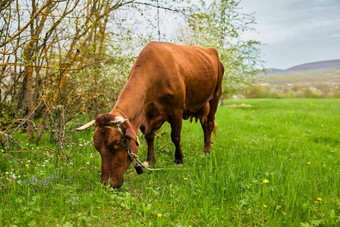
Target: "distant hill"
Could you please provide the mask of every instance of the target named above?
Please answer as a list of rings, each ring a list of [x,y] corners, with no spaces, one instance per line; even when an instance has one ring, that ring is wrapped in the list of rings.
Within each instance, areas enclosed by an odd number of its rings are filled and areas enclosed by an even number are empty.
[[[337,60],[318,61],[318,62],[307,63],[291,67],[292,68],[284,69],[279,69],[273,68],[269,69],[270,71],[266,74],[271,74],[288,72],[301,71],[315,70],[329,68],[340,68],[340,59],[335,59]]]
[[[317,62],[309,63],[304,64],[292,67],[286,70],[287,71],[291,71],[289,72],[296,71],[301,71],[314,70],[328,68],[340,68],[340,59],[336,60],[322,61]]]
[[[300,84],[323,83],[336,83],[340,84],[340,59],[332,60],[315,62],[298,65],[287,69],[275,69],[273,68],[268,70],[267,74],[261,76],[259,82],[271,84],[275,85],[290,84],[300,83]]]

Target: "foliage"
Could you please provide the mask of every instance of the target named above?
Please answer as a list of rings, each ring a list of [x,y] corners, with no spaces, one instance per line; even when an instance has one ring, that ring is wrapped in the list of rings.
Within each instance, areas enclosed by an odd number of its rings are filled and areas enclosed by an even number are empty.
[[[255,85],[251,85],[247,87],[245,87],[242,91],[242,96],[244,96],[246,98],[277,98],[279,97],[276,92],[271,89],[267,87],[263,87]]]
[[[340,98],[340,69],[335,67],[331,67],[329,68],[325,68],[309,70],[278,72],[259,76],[254,84],[246,87],[240,92],[241,96],[248,98]]]
[[[203,133],[200,125],[186,121],[183,125],[182,138],[182,147],[186,156],[184,166],[174,166],[174,148],[170,138],[170,125],[164,125],[157,136],[155,144],[157,162],[155,166],[169,168],[165,171],[150,172],[146,171],[141,175],[137,175],[132,167],[127,170],[123,187],[118,190],[106,189],[100,182],[100,156],[92,145],[93,130],[82,132],[74,132],[66,130],[71,141],[66,146],[66,150],[70,155],[70,159],[56,155],[57,146],[49,140],[48,134],[43,136],[41,145],[28,142],[26,134],[16,133],[15,137],[19,139],[23,149],[19,150],[15,147],[0,147],[0,222],[2,226],[23,225],[33,226],[40,225],[106,225],[129,226],[133,225],[156,226],[231,226],[235,225],[250,226],[268,225],[273,226],[338,226],[340,222],[340,174],[338,166],[340,165],[340,130],[339,99],[293,99],[269,100],[271,99],[228,101],[223,104],[251,104],[251,108],[228,108],[224,106],[219,107],[216,117],[219,136],[214,138],[214,142],[210,155],[203,155]],[[140,158],[144,160],[147,152],[146,143],[141,139],[142,144],[139,153]],[[71,122],[68,126],[71,130],[76,122]]]
[[[256,84],[245,87],[239,95],[240,97],[251,98],[340,98],[340,86],[336,83],[315,83],[307,84],[303,85],[299,83],[295,84],[281,85],[271,85],[266,83],[264,84]]]
[[[200,4],[192,11],[191,15],[188,19],[188,27],[185,27],[180,34],[179,41],[185,44],[210,47],[214,47],[218,50],[220,58],[225,68],[224,81],[223,85],[224,89],[224,95],[230,96],[238,91],[246,85],[250,83],[253,79],[262,70],[262,60],[260,59],[259,42],[255,40],[246,40],[242,39],[242,34],[253,30],[252,26],[255,22],[254,16],[242,13],[238,6],[240,1],[228,0],[213,0],[210,5],[200,0]]]
[[[3,131],[14,122],[18,124],[28,132],[29,139],[39,141],[44,130],[48,128],[51,133],[51,139],[55,140],[63,150],[65,128],[67,123],[73,118],[84,112],[94,117],[98,113],[109,111],[112,107],[127,79],[132,64],[140,50],[148,41],[156,36],[154,30],[147,29],[147,25],[155,28],[156,23],[148,15],[154,15],[155,9],[181,15],[183,1],[151,0],[140,1],[112,0],[95,1],[91,0],[68,0],[64,1],[52,0],[44,1],[40,0],[28,1],[13,0],[1,4],[0,28],[0,87],[0,126]],[[136,13],[142,13],[146,16],[132,17]],[[7,131],[7,138],[13,131]],[[157,20],[160,20],[159,14]]]

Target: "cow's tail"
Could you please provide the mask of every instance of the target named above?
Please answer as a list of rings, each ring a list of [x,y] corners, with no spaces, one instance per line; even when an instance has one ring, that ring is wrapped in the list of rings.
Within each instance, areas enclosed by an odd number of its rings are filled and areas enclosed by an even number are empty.
[[[213,133],[217,138],[218,136],[218,131],[217,133],[218,126],[216,122],[214,122]]]
[[[216,107],[217,109],[218,102],[220,101],[222,90],[222,83],[224,71],[224,67],[221,61],[219,59],[218,61],[219,65],[218,66],[218,80],[215,92],[215,95],[218,100],[217,101],[215,109]],[[213,134],[217,137],[218,137],[218,133],[217,132],[218,126],[216,122],[214,120]],[[215,110],[216,113],[216,109]]]

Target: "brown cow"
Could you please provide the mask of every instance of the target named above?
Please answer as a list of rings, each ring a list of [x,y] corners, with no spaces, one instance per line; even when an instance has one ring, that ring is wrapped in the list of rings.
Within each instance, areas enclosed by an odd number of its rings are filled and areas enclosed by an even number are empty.
[[[95,146],[102,158],[102,181],[111,183],[112,187],[120,187],[123,183],[123,175],[132,162],[131,153],[137,154],[139,143],[137,135],[138,128],[144,134],[148,146],[147,161],[151,164],[155,163],[154,144],[155,133],[166,120],[171,126],[171,139],[175,146],[175,163],[183,163],[183,155],[180,145],[180,136],[182,124],[182,120],[194,117],[200,119],[204,134],[204,153],[210,152],[211,144],[211,134],[215,125],[215,115],[221,93],[221,86],[224,69],[215,48],[204,48],[196,46],[185,46],[161,42],[150,42],[140,53],[130,72],[128,80],[111,112],[107,114],[100,114],[92,121],[77,129],[82,130],[95,124],[96,128],[93,138]]]

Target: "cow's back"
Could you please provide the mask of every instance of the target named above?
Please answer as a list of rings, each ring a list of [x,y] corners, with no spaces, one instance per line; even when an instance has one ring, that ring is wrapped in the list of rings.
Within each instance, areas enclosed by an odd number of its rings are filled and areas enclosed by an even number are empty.
[[[194,46],[183,46],[170,43],[154,42],[150,42],[142,51],[136,61],[131,72],[130,77],[138,77],[142,76],[147,86],[148,99],[153,102],[161,104],[166,103],[172,108],[183,108],[191,112],[197,111],[205,105],[213,96],[216,89],[220,86],[221,80],[219,73],[220,63],[217,52],[214,48],[205,48]]]

